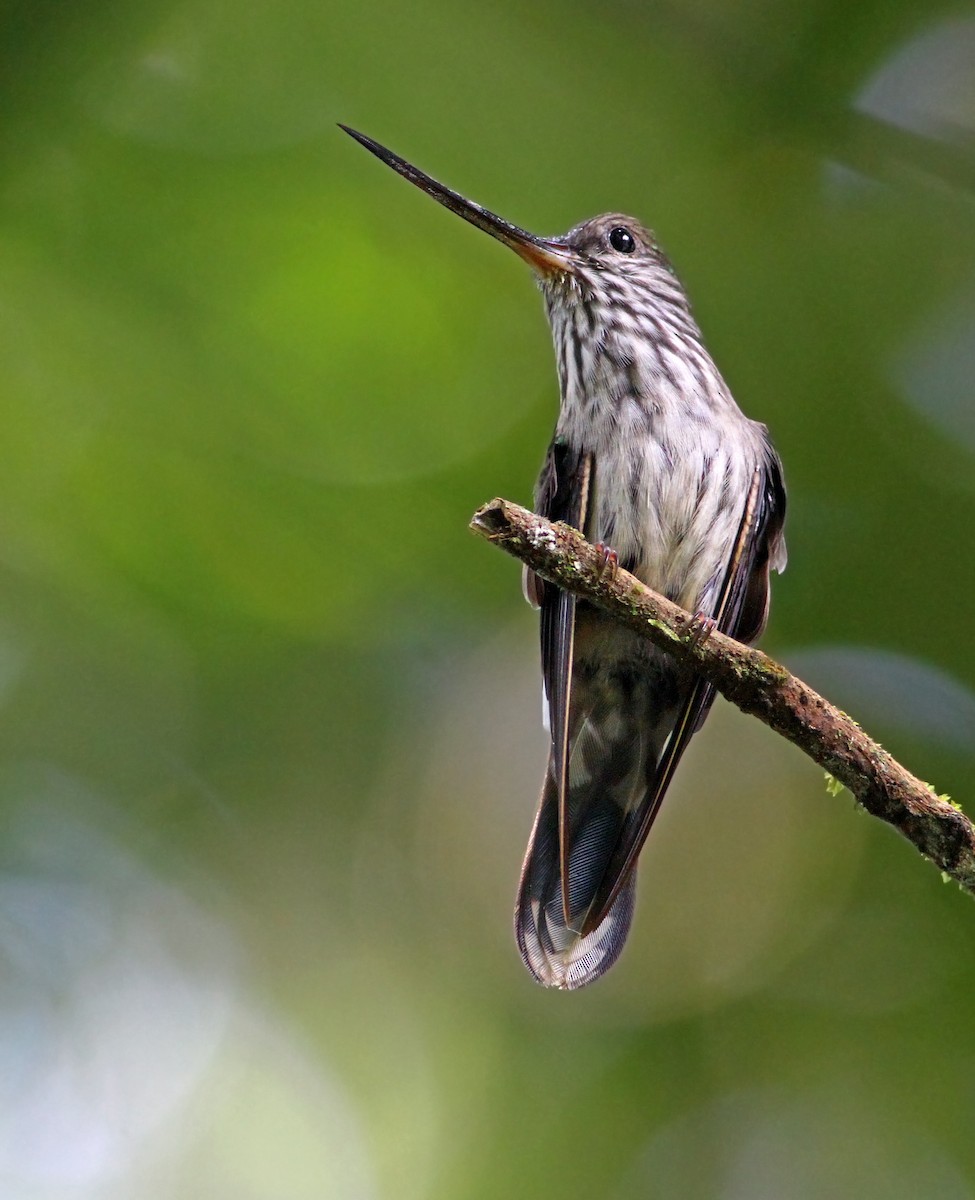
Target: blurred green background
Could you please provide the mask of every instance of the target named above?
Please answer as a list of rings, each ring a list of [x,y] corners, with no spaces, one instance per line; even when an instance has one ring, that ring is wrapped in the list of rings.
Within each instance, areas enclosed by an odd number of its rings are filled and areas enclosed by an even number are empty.
[[[550,234],[608,208],[634,212],[655,227],[681,272],[712,351],[746,412],[769,423],[790,484],[790,569],[777,584],[766,646],[857,717],[915,771],[975,810],[975,644],[970,630],[975,504],[975,8],[923,0],[689,0],[668,4],[450,6],[208,0],[65,4],[6,4],[0,94],[0,1195],[6,1200],[488,1200],[493,1197],[962,1200],[975,1194],[975,907],[893,833],[826,792],[821,770],[722,701],[688,755],[641,863],[641,906],[627,952],[608,978],[583,994],[546,994],[522,970],[509,929],[513,894],[544,763],[534,617],[519,598],[517,566],[467,533],[469,514],[497,493],[526,502],[556,415],[555,371],[542,309],[523,263],[400,181],[334,127],[348,121],[519,224]]]

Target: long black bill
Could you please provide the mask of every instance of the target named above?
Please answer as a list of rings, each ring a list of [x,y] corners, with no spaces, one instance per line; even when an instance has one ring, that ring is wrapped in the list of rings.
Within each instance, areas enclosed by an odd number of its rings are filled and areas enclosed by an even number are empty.
[[[398,173],[446,207],[472,224],[490,234],[515,251],[537,271],[543,274],[571,271],[575,256],[566,244],[560,240],[540,238],[510,223],[488,210],[448,188],[372,139],[340,123],[339,127]]]

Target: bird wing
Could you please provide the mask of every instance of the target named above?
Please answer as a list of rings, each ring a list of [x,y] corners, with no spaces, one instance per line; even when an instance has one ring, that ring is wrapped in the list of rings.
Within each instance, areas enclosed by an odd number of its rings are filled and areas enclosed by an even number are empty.
[[[570,709],[576,600],[572,594],[547,583],[532,573],[526,577],[526,593],[536,598],[540,608],[540,628],[542,671],[552,744],[554,776],[559,798],[560,813],[563,809],[567,770],[569,713]],[[550,446],[536,492],[536,511],[549,520],[565,522],[584,533],[590,511],[595,472],[593,454],[574,449],[556,439]]]
[[[764,441],[765,453],[755,469],[733,550],[713,615],[718,630],[743,642],[753,642],[764,630],[769,608],[769,567],[783,571],[786,559],[783,532],[786,498],[780,461],[766,436]],[[715,696],[714,687],[699,676],[694,681],[678,712],[674,726],[660,757],[647,760],[646,792],[638,808],[628,816],[580,932],[589,935],[604,920],[629,877],[681,757],[694,733],[701,727]]]
[[[620,954],[632,916],[634,897],[632,881],[619,894],[611,918],[589,936],[581,938],[565,913],[570,904],[570,827],[569,799],[569,754],[577,739],[579,723],[588,719],[589,711],[584,688],[573,689],[572,674],[576,632],[576,598],[528,571],[524,580],[526,597],[540,609],[541,655],[551,747],[539,805],[524,861],[515,912],[516,937],[524,960],[532,974],[547,987],[576,988],[601,975]],[[551,520],[567,522],[585,533],[594,507],[596,467],[593,455],[555,440],[550,447],[536,490],[535,511]]]

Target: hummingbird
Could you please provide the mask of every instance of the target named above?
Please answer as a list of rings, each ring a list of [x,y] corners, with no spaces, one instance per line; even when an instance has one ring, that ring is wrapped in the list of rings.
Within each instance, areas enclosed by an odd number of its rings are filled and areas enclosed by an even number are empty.
[[[613,212],[584,221],[562,236],[547,238],[529,233],[442,184],[367,136],[341,125],[342,130],[439,203],[515,251],[532,269],[542,292],[554,343],[560,391],[559,415],[534,494],[535,511],[551,520],[567,522],[603,549],[607,566],[618,565],[693,614],[700,637],[715,628],[747,644],[760,637],[769,616],[770,571],[786,568],[784,529],[786,498],[782,467],[765,426],[742,414],[705,346],[683,287],[653,233],[633,218]],[[525,570],[524,594],[540,611],[541,662],[550,747],[541,796],[523,865],[515,907],[515,933],[524,964],[540,984],[575,990],[597,979],[619,958],[634,912],[637,859],[687,744],[708,715],[715,691],[701,676],[589,605]]]

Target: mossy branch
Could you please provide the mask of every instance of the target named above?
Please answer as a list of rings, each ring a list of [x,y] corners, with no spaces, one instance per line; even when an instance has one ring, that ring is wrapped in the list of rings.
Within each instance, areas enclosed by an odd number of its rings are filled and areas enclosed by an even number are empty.
[[[851,792],[866,811],[894,826],[926,857],[969,893],[975,895],[975,828],[966,816],[906,770],[845,714],[765,654],[716,631],[704,639],[696,638],[691,614],[652,591],[622,569],[605,570],[605,559],[574,528],[552,523],[511,502],[496,498],[477,512],[470,525],[474,531],[521,560],[540,576],[596,605],[616,621],[653,642],[680,661],[690,663],[736,706],[755,716],[802,750]]]

